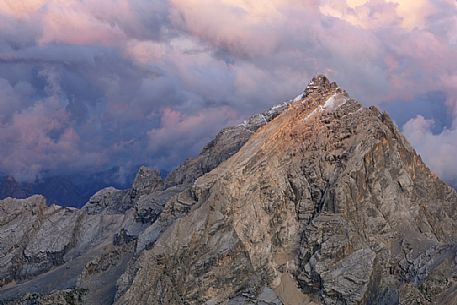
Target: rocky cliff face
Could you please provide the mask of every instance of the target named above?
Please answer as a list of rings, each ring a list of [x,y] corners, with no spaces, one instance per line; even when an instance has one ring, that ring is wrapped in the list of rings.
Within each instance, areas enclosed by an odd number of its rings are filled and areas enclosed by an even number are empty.
[[[60,304],[92,304],[325,304],[329,305],[358,304],[457,304],[456,240],[457,235],[456,192],[432,174],[387,116],[373,107],[365,108],[324,76],[317,76],[296,100],[282,104],[237,126],[223,130],[196,158],[187,161],[162,181],[158,172],[143,167],[130,190],[122,191],[111,188],[100,191],[80,210],[46,205],[41,196],[20,200],[9,199],[0,203],[0,257],[1,299],[6,304],[29,304],[30,298],[36,303],[49,304],[49,300],[59,300]]]

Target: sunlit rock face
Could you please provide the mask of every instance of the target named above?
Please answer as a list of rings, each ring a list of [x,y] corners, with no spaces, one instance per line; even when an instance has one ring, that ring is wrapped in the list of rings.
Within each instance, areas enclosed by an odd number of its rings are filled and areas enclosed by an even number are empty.
[[[0,226],[1,278],[0,299],[7,304],[25,304],[32,296],[41,305],[53,298],[73,300],[73,304],[300,304],[352,305],[373,304],[457,304],[456,272],[457,196],[455,191],[430,172],[387,115],[373,107],[365,108],[323,75],[315,77],[298,97],[251,118],[238,126],[224,129],[203,150],[201,154],[180,166],[163,181],[157,171],[141,167],[131,190],[105,189],[99,192],[80,210],[47,206],[42,196],[22,200],[9,199],[1,202]]]

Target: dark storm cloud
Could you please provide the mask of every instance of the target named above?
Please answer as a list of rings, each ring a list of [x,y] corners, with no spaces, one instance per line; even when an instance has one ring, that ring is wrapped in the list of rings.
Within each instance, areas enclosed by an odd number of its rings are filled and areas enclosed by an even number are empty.
[[[114,6],[111,0],[83,1],[34,0],[23,2],[0,1],[0,130],[1,152],[0,171],[31,179],[42,170],[67,171],[93,170],[111,166],[145,163],[166,169],[199,150],[203,144],[223,126],[237,123],[248,115],[293,97],[315,73],[324,72],[365,103],[388,105],[400,124],[405,123],[405,132],[425,156],[430,142],[435,146],[442,142],[452,147],[440,151],[436,158],[452,153],[456,142],[453,110],[457,115],[457,60],[457,22],[455,2],[378,0],[318,1],[278,0],[263,2],[251,0],[210,0],[116,1]],[[456,162],[446,166],[446,174],[441,164],[433,161],[434,155],[426,158],[437,172],[447,177],[457,176]],[[427,116],[431,109],[436,114]],[[421,125],[417,130],[410,126]]]

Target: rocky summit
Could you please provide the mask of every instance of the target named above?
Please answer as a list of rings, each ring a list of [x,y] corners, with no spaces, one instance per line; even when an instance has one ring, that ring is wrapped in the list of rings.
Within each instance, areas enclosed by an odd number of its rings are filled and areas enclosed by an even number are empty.
[[[388,115],[373,107],[366,108],[321,74],[313,79],[302,94],[293,100],[279,105],[236,126],[224,129],[194,158],[186,161],[163,180],[157,170],[141,168],[132,187],[126,191],[108,187],[96,193],[82,209],[48,206],[43,196],[35,196],[22,200],[8,198],[0,202],[0,304],[93,304],[140,305],[145,304],[308,305],[396,305],[457,305],[457,193],[431,172],[401,134]]]

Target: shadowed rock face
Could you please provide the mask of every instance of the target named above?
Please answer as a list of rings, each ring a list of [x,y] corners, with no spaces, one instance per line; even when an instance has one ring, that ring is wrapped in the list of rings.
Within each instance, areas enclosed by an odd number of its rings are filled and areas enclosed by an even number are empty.
[[[124,191],[109,188],[98,192],[82,210],[48,207],[40,196],[20,201],[11,199],[1,202],[0,276],[4,287],[0,289],[0,300],[15,299],[21,305],[26,292],[39,292],[38,302],[74,292],[81,304],[324,304],[330,305],[395,304],[457,304],[456,240],[457,235],[456,192],[432,174],[385,113],[381,113],[374,107],[366,108],[348,96],[346,92],[323,76],[316,76],[298,99],[273,107],[270,111],[254,116],[241,125],[223,130],[205,147],[200,155],[187,161],[162,181],[158,171],[141,168],[132,189]]]

